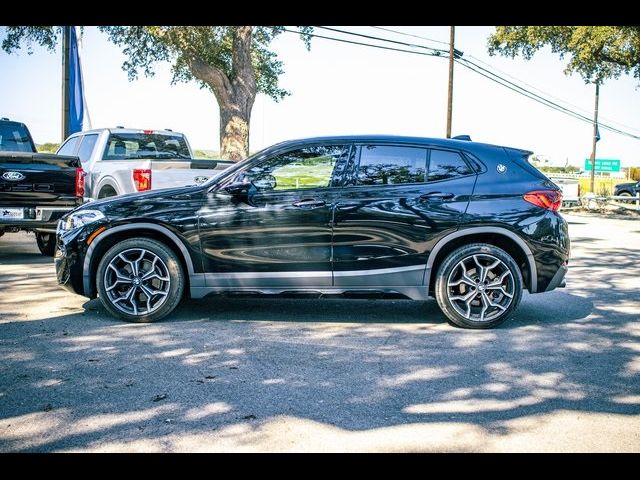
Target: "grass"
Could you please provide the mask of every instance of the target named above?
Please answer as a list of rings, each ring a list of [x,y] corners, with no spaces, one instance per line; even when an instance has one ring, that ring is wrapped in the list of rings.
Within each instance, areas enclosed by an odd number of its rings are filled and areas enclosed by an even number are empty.
[[[309,165],[305,162],[289,164],[271,173],[276,179],[276,186],[275,190],[281,190],[304,187],[309,188],[328,186],[334,166],[334,162],[329,163],[318,163]]]

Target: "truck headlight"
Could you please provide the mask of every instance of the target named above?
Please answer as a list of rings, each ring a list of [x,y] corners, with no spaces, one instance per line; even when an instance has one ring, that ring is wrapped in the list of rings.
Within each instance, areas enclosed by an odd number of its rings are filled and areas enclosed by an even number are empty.
[[[58,227],[58,231],[68,231],[76,229],[88,224],[98,221],[105,218],[105,216],[100,210],[94,210],[88,209],[86,210],[80,210],[72,213],[65,219],[60,221]]]

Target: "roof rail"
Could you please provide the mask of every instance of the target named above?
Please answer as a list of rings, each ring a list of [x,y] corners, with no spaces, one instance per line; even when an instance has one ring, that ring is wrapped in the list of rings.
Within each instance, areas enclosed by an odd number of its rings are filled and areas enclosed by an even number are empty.
[[[459,135],[452,137],[452,139],[459,140],[467,141],[471,141],[471,137],[468,135]]]
[[[9,121],[10,121],[10,119],[6,117],[1,117],[0,120]]]

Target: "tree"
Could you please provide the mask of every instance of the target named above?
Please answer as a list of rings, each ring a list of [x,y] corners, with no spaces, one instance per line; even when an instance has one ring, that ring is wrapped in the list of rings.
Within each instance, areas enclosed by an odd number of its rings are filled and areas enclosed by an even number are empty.
[[[600,83],[609,78],[618,78],[621,74],[633,72],[634,77],[640,79],[640,26],[498,26],[488,40],[488,48],[491,55],[498,53],[513,58],[519,54],[529,61],[538,50],[547,45],[563,59],[565,55],[570,57],[565,73],[579,73],[587,83]]]
[[[136,79],[141,71],[145,76],[153,76],[155,63],[160,62],[172,62],[172,83],[195,80],[204,88],[210,89],[215,95],[220,110],[220,158],[238,161],[246,157],[249,151],[249,128],[251,112],[257,93],[263,93],[277,101],[290,93],[278,86],[278,78],[283,72],[283,64],[269,48],[271,41],[285,29],[280,26],[261,27],[245,26],[104,26],[99,29],[106,33],[111,41],[122,49],[127,58],[122,66],[130,80]],[[30,54],[33,42],[52,50],[56,49],[59,27],[6,27],[7,35],[1,46],[8,53],[15,51],[25,42]],[[309,49],[311,27],[300,27],[305,44]]]

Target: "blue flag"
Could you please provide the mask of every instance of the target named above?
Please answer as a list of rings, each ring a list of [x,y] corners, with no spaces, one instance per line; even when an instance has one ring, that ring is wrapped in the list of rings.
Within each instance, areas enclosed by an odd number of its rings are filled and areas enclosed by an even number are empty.
[[[596,142],[597,143],[600,139],[599,127],[596,124],[596,132],[595,136]]]
[[[69,135],[83,130],[84,107],[83,83],[81,65],[80,61],[76,31],[75,27],[70,27],[70,48],[69,71]]]

